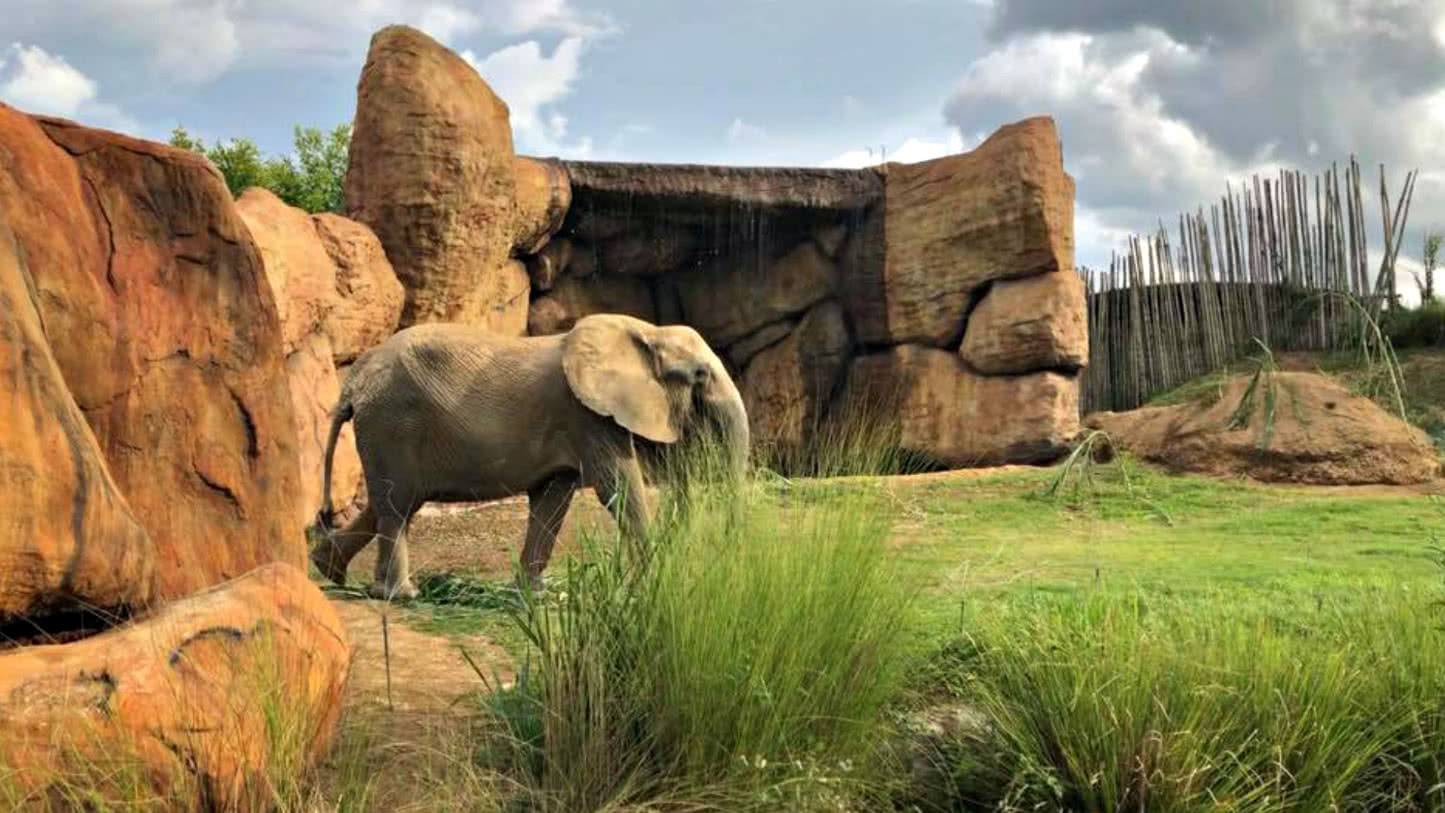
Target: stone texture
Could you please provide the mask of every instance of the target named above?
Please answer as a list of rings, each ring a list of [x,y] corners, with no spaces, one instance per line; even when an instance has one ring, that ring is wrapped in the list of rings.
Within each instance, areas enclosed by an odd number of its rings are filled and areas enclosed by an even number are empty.
[[[630,231],[601,243],[597,250],[597,265],[603,273],[614,274],[655,275],[673,271],[692,257],[697,247],[697,236],[690,230],[652,227],[650,231],[640,231],[635,227]],[[638,223],[647,229],[647,223]]]
[[[0,104],[0,207],[14,232],[29,272],[27,284],[60,373],[95,437],[113,481],[155,545],[150,598],[163,601],[182,596],[276,559],[303,566],[306,540],[297,519],[296,429],[285,377],[281,326],[259,253],[219,173],[206,159],[190,152],[49,118],[33,118]]]
[[[725,353],[727,359],[738,369],[745,367],[750,359],[760,351],[782,340],[797,326],[797,320],[787,319],[766,325],[749,335],[728,346]]]
[[[509,336],[526,336],[529,309],[530,283],[525,265],[520,260],[508,260],[503,265],[489,302],[480,319],[474,323],[493,332]]]
[[[526,258],[526,263],[532,290],[543,292],[549,291],[568,264],[572,256],[572,242],[564,237],[550,241],[538,252]]]
[[[656,315],[652,288],[646,279],[635,277],[598,275],[584,278],[562,277],[551,292],[533,301],[530,307],[526,326],[528,335],[542,335],[567,331],[581,317],[596,313],[622,313],[656,323]]]
[[[851,364],[843,397],[869,414],[887,416],[885,428],[894,434],[900,447],[950,467],[963,468],[1010,463],[1049,463],[1063,454],[1078,432],[1078,384],[1075,378],[1050,371],[1018,376],[984,376],[971,372],[954,352],[916,345],[901,345],[880,353],[858,357]]]
[[[798,447],[820,419],[838,378],[848,361],[849,336],[842,308],[836,300],[828,300],[814,307],[783,340],[760,351],[747,365],[740,387],[749,416],[754,443],[761,447]]]
[[[156,548],[107,471],[100,446],[73,400],[53,356],[26,280],[32,274],[24,265],[14,236],[4,220],[0,220],[0,387],[7,396],[0,399],[0,624],[17,616],[44,614],[56,599],[78,596],[98,607],[110,610],[148,603]],[[51,154],[54,169],[73,189],[80,179],[62,157]]]
[[[533,254],[543,248],[561,225],[571,201],[570,183],[564,167],[556,160],[516,156],[513,163],[516,209],[513,242],[513,249],[520,254]]]
[[[299,773],[323,754],[334,736],[349,665],[349,642],[337,612],[301,569],[273,562],[208,590],[173,602],[129,624],[70,644],[19,648],[0,654],[0,763],[5,766],[7,787],[37,800],[58,775],[81,773],[80,784],[116,801],[135,799],[136,788],[108,784],[113,779],[149,781],[168,809],[187,809],[208,793],[214,810],[245,810],[266,808],[264,779],[268,766]],[[268,729],[266,697],[277,697],[280,719],[289,729],[286,751],[275,751]]]
[[[971,152],[919,163],[886,165],[883,214],[885,246],[880,278],[871,263],[849,278],[847,305],[861,339],[868,344],[916,343],[949,348],[960,340],[969,299],[978,287],[989,281],[1073,269],[1073,180],[1063,169],[1061,145],[1050,117],[1036,117],[1003,126]]]
[[[317,332],[305,339],[299,349],[287,358],[286,365],[292,402],[298,429],[298,459],[301,478],[297,517],[303,526],[309,524],[322,504],[322,472],[325,447],[330,424],[330,412],[339,398],[340,382],[333,363],[333,352],[330,341],[324,333]],[[352,504],[360,492],[362,472],[351,422],[341,428],[333,458],[332,504],[340,509]]]
[[[407,294],[399,326],[428,321],[459,321],[498,329],[493,306],[506,300],[516,285],[506,262],[517,234],[513,149],[508,107],[461,57],[413,27],[392,24],[374,33],[359,82],[345,193],[350,217],[368,225],[380,240]]]
[[[331,308],[323,322],[323,328],[330,341],[335,360],[339,363],[352,361],[363,351],[378,344],[396,330],[405,298],[405,291],[395,274],[376,235],[365,225],[335,214],[321,213],[311,217],[316,234],[334,266],[334,294]]]
[[[813,238],[823,252],[830,258],[836,258],[848,235],[848,230],[846,224],[835,224],[820,229],[815,233]]]
[[[334,264],[318,238],[310,217],[304,210],[287,204],[271,191],[261,187],[249,187],[237,198],[235,206],[260,251],[266,276],[270,283],[281,323],[286,354],[294,353],[305,338],[318,328],[326,318],[335,301]]]
[[[975,371],[987,374],[1014,374],[1046,369],[1077,369],[1086,365],[1088,356],[1088,329],[1084,284],[1077,272],[1067,269],[1020,279],[996,281],[969,315],[960,354]]]
[[[748,261],[736,258],[720,261],[706,268],[677,275],[676,283],[685,317],[712,345],[725,346],[744,337],[765,325],[801,312],[832,294],[838,286],[838,269],[811,240],[805,240],[769,264],[760,267]]]

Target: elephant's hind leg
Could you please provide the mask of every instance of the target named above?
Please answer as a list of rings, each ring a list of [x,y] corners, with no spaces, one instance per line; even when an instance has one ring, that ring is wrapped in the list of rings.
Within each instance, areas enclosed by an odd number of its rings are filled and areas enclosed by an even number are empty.
[[[346,585],[348,567],[351,561],[371,540],[376,531],[376,516],[369,503],[345,528],[330,533],[312,549],[309,556],[310,560],[324,577],[339,586]]]
[[[409,500],[389,510],[380,511],[376,520],[378,549],[374,572],[374,582],[366,588],[369,596],[380,599],[398,599],[408,600],[416,597],[417,591],[410,577],[407,533],[410,520],[417,506]]]
[[[551,557],[558,532],[580,481],[575,473],[570,472],[553,476],[528,489],[529,516],[524,547],[521,556],[521,564],[532,589],[536,591],[542,587],[541,575]]]

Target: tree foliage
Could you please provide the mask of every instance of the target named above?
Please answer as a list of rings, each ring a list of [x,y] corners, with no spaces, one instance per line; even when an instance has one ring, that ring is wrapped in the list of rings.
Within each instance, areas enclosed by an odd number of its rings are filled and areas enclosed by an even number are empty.
[[[250,186],[260,186],[271,191],[284,201],[310,213],[343,211],[343,180],[347,168],[351,128],[350,123],[342,123],[325,133],[319,128],[294,126],[294,155],[263,157],[255,142],[245,138],[220,141],[208,146],[179,126],[173,130],[169,143],[173,146],[198,152],[206,156],[222,174],[232,195],[236,196]]]

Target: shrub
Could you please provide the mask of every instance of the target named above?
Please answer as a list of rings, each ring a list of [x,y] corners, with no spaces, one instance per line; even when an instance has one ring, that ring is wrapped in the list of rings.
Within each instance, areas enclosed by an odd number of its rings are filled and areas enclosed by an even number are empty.
[[[303,128],[298,125],[293,130],[295,157],[281,156],[263,159],[255,143],[245,138],[216,143],[208,147],[180,126],[173,130],[169,143],[173,146],[198,152],[206,156],[222,174],[233,197],[238,196],[247,188],[257,186],[270,190],[285,202],[311,213],[342,211],[344,207],[343,182],[348,165],[351,124],[343,123],[326,133],[315,127]]]
[[[1425,301],[1414,309],[1399,309],[1389,312],[1382,317],[1387,332],[1393,345],[1398,348],[1422,348],[1445,347],[1445,303],[1439,300]]]

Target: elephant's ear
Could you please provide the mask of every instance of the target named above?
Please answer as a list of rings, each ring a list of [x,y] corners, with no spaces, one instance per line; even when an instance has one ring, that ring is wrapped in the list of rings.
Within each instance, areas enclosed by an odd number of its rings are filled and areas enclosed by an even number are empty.
[[[644,331],[650,326],[639,320],[611,314],[594,314],[579,319],[563,340],[562,367],[570,388],[582,403],[598,414],[611,417],[630,432],[656,442],[671,443],[678,439],[679,431],[673,421],[666,391],[656,372],[657,367]]]

